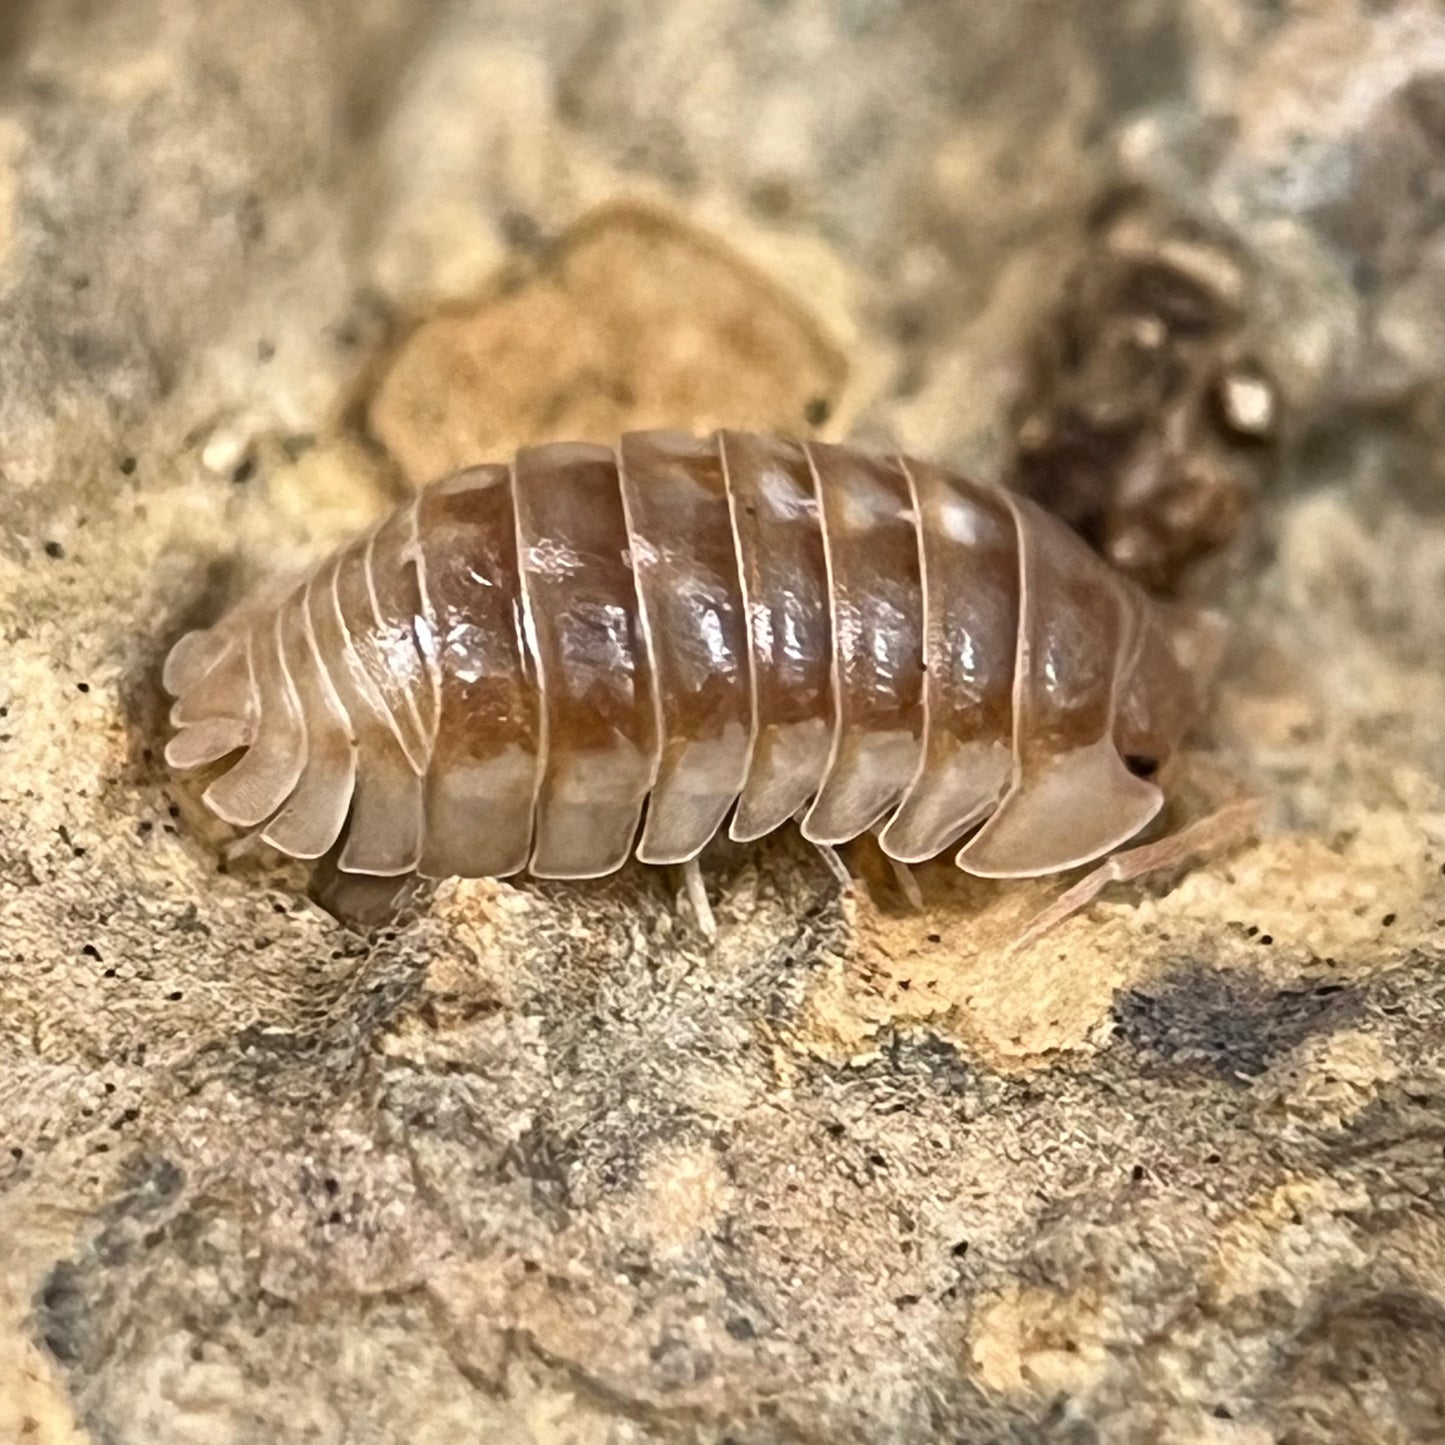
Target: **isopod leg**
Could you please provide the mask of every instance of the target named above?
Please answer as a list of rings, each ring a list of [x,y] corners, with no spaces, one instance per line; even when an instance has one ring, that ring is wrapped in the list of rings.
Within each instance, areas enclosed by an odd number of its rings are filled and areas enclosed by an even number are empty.
[[[895,882],[901,895],[912,911],[922,913],[925,908],[925,901],[916,876],[909,865],[892,858],[885,852]]]
[[[829,871],[838,882],[845,894],[850,894],[857,890],[861,881],[851,872],[838,849],[830,845],[814,844],[816,850]]]
[[[314,903],[346,926],[363,931],[392,924],[403,914],[424,902],[436,888],[435,882],[413,873],[387,877],[350,873],[338,868],[334,855],[328,855],[312,875],[309,892]]]
[[[708,899],[704,880],[698,860],[694,858],[681,864],[685,894],[700,932],[711,942],[716,939],[717,933],[716,919]]]
[[[1009,948],[1010,955],[1021,954],[1064,921],[1091,905],[1109,885],[1170,873],[1197,858],[1219,854],[1239,846],[1250,840],[1257,832],[1261,811],[1258,802],[1250,800],[1225,806],[1172,835],[1111,856],[1039,913]]]

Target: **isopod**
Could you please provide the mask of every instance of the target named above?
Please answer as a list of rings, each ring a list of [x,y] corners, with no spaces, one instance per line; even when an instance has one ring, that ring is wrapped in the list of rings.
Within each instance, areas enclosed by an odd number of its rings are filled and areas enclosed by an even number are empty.
[[[178,772],[210,771],[203,802],[216,817],[297,859],[319,859],[339,846],[338,869],[358,875],[601,877],[635,856],[646,864],[687,864],[725,826],[733,839],[754,841],[796,817],[809,841],[833,846],[872,830],[893,860],[918,863],[961,843],[956,864],[982,878],[1024,877],[1063,871],[1113,852],[1147,825],[1163,805],[1160,774],[1201,707],[1219,643],[1211,616],[1151,600],[1029,500],[908,458],[723,431],[701,440],[666,432],[630,432],[614,447],[564,443],[524,448],[510,465],[481,465],[434,484],[300,580],[243,604],[212,628],[182,636],[165,661],[163,684],[175,700],[167,761]]]

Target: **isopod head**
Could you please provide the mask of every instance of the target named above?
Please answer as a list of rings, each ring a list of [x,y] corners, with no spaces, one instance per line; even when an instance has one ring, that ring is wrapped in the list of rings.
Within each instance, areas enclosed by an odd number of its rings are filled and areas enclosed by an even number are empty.
[[[1205,707],[1224,652],[1227,635],[1225,621],[1215,613],[1181,606],[1162,606],[1147,612],[1141,623],[1139,643],[1126,673],[1120,680],[1116,707],[1115,744],[1130,771],[1140,778],[1153,779],[1166,771],[1182,740],[1198,720]]]

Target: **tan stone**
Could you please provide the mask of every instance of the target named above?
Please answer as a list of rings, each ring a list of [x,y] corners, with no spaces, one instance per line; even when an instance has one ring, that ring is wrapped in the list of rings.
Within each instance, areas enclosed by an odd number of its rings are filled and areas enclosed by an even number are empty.
[[[85,1445],[89,1437],[79,1427],[55,1365],[29,1337],[21,1321],[21,1312],[7,1308],[0,1326],[0,1439],[20,1445]]]
[[[368,409],[369,428],[418,484],[465,465],[505,457],[519,445],[552,440],[612,440],[622,429],[660,426],[705,433],[718,425],[806,433],[835,407],[846,376],[846,362],[799,301],[784,294],[716,239],[661,211],[619,204],[591,214],[561,240],[554,255],[525,279],[507,275],[474,304],[420,323],[388,363]]]

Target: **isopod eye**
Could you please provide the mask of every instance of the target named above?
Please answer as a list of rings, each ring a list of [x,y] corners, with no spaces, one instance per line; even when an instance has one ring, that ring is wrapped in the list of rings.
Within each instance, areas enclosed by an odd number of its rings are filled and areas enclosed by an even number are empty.
[[[1129,771],[1138,778],[1145,779],[1151,778],[1157,773],[1159,766],[1157,759],[1147,756],[1135,754],[1125,756],[1124,762]]]

